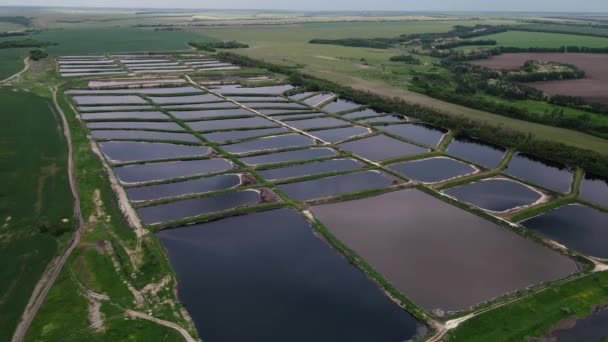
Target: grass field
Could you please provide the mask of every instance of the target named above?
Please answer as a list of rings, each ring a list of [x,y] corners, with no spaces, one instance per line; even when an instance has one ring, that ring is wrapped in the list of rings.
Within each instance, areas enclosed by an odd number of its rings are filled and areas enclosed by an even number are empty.
[[[37,40],[54,42],[60,44],[47,48],[48,52],[55,55],[84,54],[126,52],[156,51],[169,50],[177,50],[188,49],[187,43],[192,40],[205,40],[206,36],[189,31],[157,31],[133,28],[91,28],[87,29],[76,29],[54,30],[44,31],[34,36]]]
[[[576,35],[555,33],[532,32],[520,31],[509,31],[501,33],[479,37],[474,39],[489,39],[496,40],[498,46],[504,46],[524,48],[532,47],[549,48],[557,48],[563,46],[581,46],[599,48],[603,48],[608,47],[608,38]],[[460,49],[472,49],[471,45],[464,47],[460,47]]]
[[[542,336],[554,325],[563,319],[570,317],[581,317],[591,314],[594,304],[603,303],[608,303],[608,272],[602,272],[552,288],[543,291],[530,297],[491,311],[474,318],[466,322],[449,334],[448,342],[463,341],[528,341],[530,337]]]
[[[11,76],[20,71],[23,67],[23,60],[24,56],[28,53],[28,49],[0,49],[0,80],[6,79]]]
[[[42,233],[39,228],[44,221],[51,230],[69,230],[72,226],[71,194],[67,180],[66,161],[66,145],[58,122],[46,99],[24,91],[14,91],[6,87],[0,89],[0,101],[3,105],[0,148],[2,187],[0,198],[0,208],[2,224],[0,228],[0,255],[3,265],[0,270],[0,340],[9,340],[34,286],[47,264],[56,252],[57,246],[56,239],[49,233]]]

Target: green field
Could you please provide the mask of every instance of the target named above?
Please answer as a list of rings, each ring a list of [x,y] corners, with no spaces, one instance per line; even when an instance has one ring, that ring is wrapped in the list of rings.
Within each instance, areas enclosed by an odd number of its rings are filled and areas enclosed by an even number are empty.
[[[1,224],[0,229],[0,257],[4,265],[0,269],[0,340],[9,340],[15,326],[35,285],[46,265],[56,252],[57,243],[52,231],[58,234],[72,227],[71,194],[67,180],[66,161],[66,147],[64,138],[56,117],[46,99],[24,91],[0,87],[0,101],[3,105],[0,148],[2,187],[0,199]]]
[[[504,46],[524,48],[532,47],[547,48],[558,48],[562,46],[580,46],[598,48],[603,48],[608,47],[608,38],[566,34],[554,33],[532,32],[523,31],[510,31],[481,37],[475,39],[487,39],[496,40],[498,46]],[[466,46],[459,49],[471,49],[471,46]]]
[[[6,79],[11,76],[20,71],[23,67],[23,59],[29,50],[26,49],[0,49],[0,80]]]
[[[570,317],[583,317],[590,314],[595,304],[608,303],[608,272],[603,272],[548,289],[529,297],[491,311],[476,317],[464,323],[450,333],[448,341],[452,342],[463,341],[469,342],[480,341],[527,341],[533,336],[539,337],[546,333],[553,326],[561,320]]]
[[[202,35],[189,31],[157,31],[134,28],[89,28],[85,29],[61,29],[44,31],[33,36],[38,40],[58,43],[59,45],[50,47],[47,49],[49,53],[56,55],[83,54],[131,52],[175,50],[181,50],[188,49],[187,43],[192,40],[203,40],[207,38]]]

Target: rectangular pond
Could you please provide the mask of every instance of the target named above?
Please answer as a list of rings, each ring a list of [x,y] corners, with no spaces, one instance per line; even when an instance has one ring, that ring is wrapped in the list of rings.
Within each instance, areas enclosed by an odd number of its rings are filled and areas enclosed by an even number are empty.
[[[301,150],[282,152],[266,154],[248,157],[240,158],[240,161],[248,165],[260,165],[273,164],[287,162],[302,161],[312,159],[316,159],[334,156],[338,154],[336,151],[330,148],[310,148]]]
[[[116,89],[74,89],[66,91],[65,93],[74,95],[79,94],[170,94],[193,93],[203,93],[200,89],[190,86],[181,86],[179,87],[136,87]]]
[[[293,147],[297,147],[310,146],[315,144],[313,139],[297,133],[283,135],[266,137],[265,137],[244,142],[220,146],[224,151],[237,154],[255,152],[257,151],[283,149]]]
[[[580,185],[580,192],[579,196],[584,199],[591,202],[608,208],[608,179],[590,174],[586,174],[582,181]]]
[[[237,130],[217,132],[213,133],[204,133],[203,135],[207,140],[212,141],[218,143],[224,143],[230,141],[237,140],[254,138],[269,135],[280,134],[289,132],[287,128],[281,127],[276,128],[258,129]]]
[[[154,96],[149,98],[153,101],[158,104],[173,104],[192,103],[215,102],[221,102],[225,100],[213,94],[200,94],[202,95],[178,96]]]
[[[395,158],[419,154],[429,152],[429,149],[398,140],[384,135],[378,135],[376,136],[370,137],[352,141],[338,145],[340,148],[372,161],[378,161]]]
[[[507,174],[521,179],[559,192],[566,193],[570,191],[573,178],[573,172],[561,164],[546,160],[522,153],[516,153],[513,157],[507,168],[503,171]]]
[[[448,154],[467,160],[490,169],[496,168],[504,158],[506,150],[505,148],[495,145],[487,143],[477,139],[462,137],[456,137],[450,144],[447,150]]]
[[[296,109],[308,109],[309,107],[300,104],[295,102],[240,102],[241,105],[251,108],[256,109],[268,108],[272,108],[289,109],[287,110]]]
[[[107,141],[98,143],[101,150],[107,158],[114,163],[168,159],[187,157],[200,157],[209,155],[213,150],[208,147],[191,145],[183,145],[167,143],[156,143],[129,141]]]
[[[194,135],[187,133],[177,133],[154,131],[130,130],[93,130],[89,132],[93,138],[97,140],[154,140],[180,141],[185,142],[200,142],[200,140]]]
[[[110,111],[124,111],[131,110],[135,111],[148,110],[152,110],[155,108],[151,105],[111,105],[109,106],[91,106],[87,107],[79,106],[77,108],[79,112],[89,112]]]
[[[318,112],[316,113],[301,113],[289,114],[273,115],[272,118],[280,121],[296,119],[304,119],[322,117],[327,116],[323,113]]]
[[[290,102],[290,100],[286,98],[278,96],[229,96],[230,99],[234,101],[243,102]]]
[[[138,96],[132,95],[117,96],[103,95],[98,96],[86,95],[78,95],[72,97],[73,101],[78,105],[88,105],[111,104],[147,104],[147,101],[142,98]]]
[[[354,170],[363,167],[363,164],[353,159],[332,159],[334,160],[329,160],[313,162],[277,168],[261,170],[257,171],[259,175],[267,180],[272,181],[309,176],[342,171]]]
[[[213,118],[237,117],[246,116],[254,116],[254,113],[245,109],[237,108],[239,109],[226,109],[204,110],[178,111],[170,111],[170,114],[182,120],[204,119]]]
[[[304,130],[318,128],[325,128],[332,127],[347,126],[351,124],[346,121],[331,117],[323,117],[321,118],[310,119],[298,120],[283,120],[284,123],[292,127],[294,127],[300,130]]]
[[[324,141],[333,143],[341,141],[361,135],[367,134],[371,132],[368,128],[357,126],[353,126],[351,127],[341,128],[320,130],[316,131],[309,131],[308,133]]]
[[[555,241],[583,254],[599,258],[608,259],[608,219],[608,213],[586,206],[576,204],[572,205],[566,205],[521,222],[523,226],[532,231]]]
[[[408,121],[408,118],[402,115],[394,114],[390,115],[387,115],[368,118],[361,119],[357,119],[358,122],[374,125],[379,125],[393,123],[404,123]],[[347,117],[347,114],[342,116]]]
[[[173,268],[177,274],[179,299],[188,310],[202,340],[208,342],[239,341],[263,341],[267,342],[302,341],[334,342],[339,341],[361,342],[376,341],[408,341],[423,338],[427,328],[395,304],[380,291],[377,285],[318,238],[302,215],[291,209],[278,209],[257,213],[232,217],[193,226],[161,231],[156,234],[167,251]]]
[[[313,96],[316,93],[314,92],[301,92],[303,93],[299,93],[289,96],[289,98],[295,100],[300,101],[309,97]]]
[[[337,113],[355,109],[356,108],[362,107],[364,105],[349,100],[343,99],[339,98],[341,99],[336,99],[331,102],[330,102],[322,107],[323,110],[332,113]]]
[[[332,234],[365,260],[399,291],[424,309],[431,311],[439,309],[449,312],[465,310],[484,302],[538,283],[560,279],[578,271],[577,264],[572,260],[554,251],[484,219],[415,189],[407,189],[357,200],[324,204],[311,207],[311,211]]]
[[[231,102],[209,102],[211,103],[206,103],[184,104],[166,104],[162,106],[164,109],[171,110],[205,109],[209,110],[218,109],[224,109],[229,108],[238,109],[237,105]]]
[[[224,211],[250,205],[256,204],[261,202],[260,194],[256,191],[252,190],[244,190],[240,191],[234,191],[205,197],[188,199],[152,206],[140,208],[136,209],[137,213],[144,224],[148,225],[169,222],[194,217],[201,215]]]
[[[383,176],[382,172],[374,171],[363,171],[359,172],[346,174],[310,180],[299,182],[280,185],[277,188],[282,191],[291,198],[300,201],[304,201],[353,193],[376,188],[390,186],[394,182]]]
[[[214,158],[210,159],[150,163],[116,167],[113,170],[119,181],[126,184],[168,180],[171,179],[203,175],[231,170],[235,167],[229,160],[221,158]]]
[[[244,118],[232,119],[212,120],[189,122],[187,123],[193,130],[202,131],[227,130],[231,129],[252,128],[267,128],[279,126],[279,124],[261,117],[257,116],[258,117]]]
[[[524,184],[505,178],[490,178],[447,189],[443,191],[446,194],[483,209],[495,212],[501,212],[534,204],[542,198],[543,194],[531,188]]]
[[[342,115],[342,117],[353,120],[358,119],[372,117],[376,117],[385,115],[388,113],[381,113],[369,108],[366,109],[361,110],[353,112],[352,112]]]
[[[323,93],[318,94],[308,98],[305,100],[303,102],[311,106],[316,106],[329,99],[335,96],[335,94],[327,92],[323,92]]]
[[[411,179],[425,183],[432,183],[439,182],[471,174],[475,172],[477,169],[470,165],[451,158],[439,157],[424,159],[399,163],[388,165],[390,169]]]
[[[86,125],[89,129],[139,129],[146,130],[177,131],[184,131],[185,129],[181,126],[174,122],[157,122],[135,121],[104,121],[102,122],[87,122]]]
[[[85,113],[81,114],[81,118],[86,121],[89,120],[120,120],[124,119],[161,120],[169,120],[170,118],[165,114],[161,112],[157,111],[144,111],[140,112],[134,111],[129,112],[93,112]]]
[[[226,175],[221,175],[195,179],[171,183],[145,186],[126,189],[126,193],[131,201],[135,202],[150,201],[195,194],[201,194],[209,192],[224,190],[241,185],[241,177],[237,174],[228,174]]]
[[[396,136],[418,143],[435,148],[437,146],[443,137],[447,130],[426,124],[404,124],[402,125],[388,125],[381,127],[375,127],[378,129]]]
[[[214,92],[221,94],[269,94],[274,95],[281,94],[294,88],[292,85],[279,85],[275,86],[253,87],[244,87],[240,85],[222,85],[224,86],[213,87],[211,90]]]

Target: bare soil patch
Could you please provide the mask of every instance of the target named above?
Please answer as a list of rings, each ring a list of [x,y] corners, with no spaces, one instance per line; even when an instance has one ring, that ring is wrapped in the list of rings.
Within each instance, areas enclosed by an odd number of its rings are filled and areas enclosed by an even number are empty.
[[[585,71],[586,77],[582,79],[571,80],[539,82],[529,83],[529,85],[551,95],[564,95],[582,97],[590,101],[608,104],[608,66],[608,54],[564,53],[508,53],[482,60],[478,60],[470,63],[494,69],[516,69],[522,66],[527,60],[549,61],[572,64]]]

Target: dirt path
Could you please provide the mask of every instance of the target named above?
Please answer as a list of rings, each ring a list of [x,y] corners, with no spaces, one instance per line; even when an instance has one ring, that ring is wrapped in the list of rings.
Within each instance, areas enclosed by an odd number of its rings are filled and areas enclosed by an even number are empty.
[[[74,172],[73,151],[71,135],[65,114],[57,102],[57,87],[51,88],[54,106],[61,116],[64,133],[68,148],[68,174],[70,187],[73,195],[73,206],[75,221],[74,231],[63,254],[55,258],[49,265],[41,278],[36,285],[12,338],[12,342],[18,342],[22,341],[37,312],[44,301],[50,289],[58,276],[69,256],[80,241],[84,225],[84,221],[80,209],[80,201]],[[28,70],[29,64],[28,64],[24,70]]]
[[[141,312],[130,310],[126,310],[126,314],[131,317],[136,318],[148,320],[156,323],[163,326],[171,328],[179,332],[184,338],[188,342],[198,342],[198,340],[194,339],[185,329],[178,325],[172,322],[167,321],[156,318]]]
[[[22,70],[6,79],[0,81],[0,85],[2,84],[6,84],[19,78],[30,68],[29,57],[25,57],[23,61],[24,63],[24,67]]]

